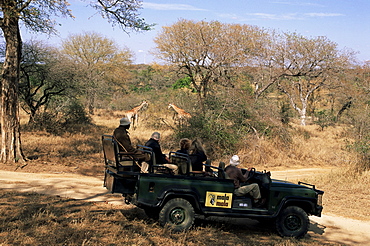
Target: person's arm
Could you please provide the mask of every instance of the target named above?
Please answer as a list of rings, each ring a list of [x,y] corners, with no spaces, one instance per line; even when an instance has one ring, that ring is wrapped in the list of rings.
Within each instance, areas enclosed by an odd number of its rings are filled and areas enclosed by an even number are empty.
[[[239,181],[243,183],[247,181],[247,176],[243,175],[241,169],[238,168],[238,179],[241,180]]]

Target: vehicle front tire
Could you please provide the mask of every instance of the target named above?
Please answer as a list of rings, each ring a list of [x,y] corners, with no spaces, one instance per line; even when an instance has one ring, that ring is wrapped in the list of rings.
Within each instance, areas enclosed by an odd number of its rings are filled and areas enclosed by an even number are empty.
[[[307,214],[302,208],[295,206],[290,206],[286,208],[285,208],[278,217],[276,221],[276,229],[279,235],[283,237],[288,237],[301,238],[305,236],[308,230],[309,226],[309,219]]]
[[[159,224],[162,226],[168,225],[174,232],[178,232],[183,231],[188,229],[192,226],[194,222],[195,214],[194,209],[190,202],[184,199],[180,198],[174,198],[176,199],[169,200],[164,206],[161,210],[159,214]]]

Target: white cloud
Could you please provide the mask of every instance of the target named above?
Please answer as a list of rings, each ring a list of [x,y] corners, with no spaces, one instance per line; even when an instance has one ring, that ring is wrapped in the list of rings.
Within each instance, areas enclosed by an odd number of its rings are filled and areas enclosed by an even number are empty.
[[[275,14],[263,13],[249,13],[248,16],[252,16],[256,18],[274,20],[302,20],[307,18],[316,17],[331,17],[344,16],[343,14],[335,13],[306,13],[302,14],[298,13]]]
[[[303,15],[310,17],[331,17],[344,16],[344,14],[336,13],[306,13]]]
[[[298,6],[303,6],[320,7],[324,7],[324,5],[319,4],[315,3],[305,2],[296,2],[292,1],[294,2],[282,1],[275,1],[270,3],[279,4],[289,5]]]
[[[218,14],[219,17],[227,19],[242,21],[246,19],[245,18],[235,14]]]
[[[162,4],[146,2],[143,2],[143,8],[158,10],[181,10],[200,11],[208,11],[204,9],[197,8],[193,6],[185,4]]]
[[[252,16],[263,19],[278,20],[288,20],[301,19],[303,18],[299,15],[294,13],[282,14],[277,14],[259,13],[252,13],[247,15]]]

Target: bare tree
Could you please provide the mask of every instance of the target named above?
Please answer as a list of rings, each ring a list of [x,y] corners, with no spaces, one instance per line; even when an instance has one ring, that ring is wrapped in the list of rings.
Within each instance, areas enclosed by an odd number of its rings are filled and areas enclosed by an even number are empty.
[[[259,28],[246,25],[230,24],[225,24],[215,21],[210,22],[202,21],[197,22],[183,19],[170,26],[164,27],[159,35],[155,38],[156,48],[156,55],[161,59],[177,66],[180,72],[189,77],[193,86],[197,92],[202,106],[202,99],[204,99],[212,88],[213,84],[230,85],[236,69],[247,64],[249,56],[254,50],[259,36],[263,33]]]
[[[53,20],[53,16],[66,16],[73,17],[68,7],[69,3],[65,0],[37,0],[33,1],[13,0],[0,0],[0,27],[3,33],[6,45],[5,59],[3,65],[1,84],[1,111],[0,115],[1,133],[1,139],[0,162],[23,162],[25,159],[21,149],[21,143],[19,117],[18,94],[18,88],[21,56],[22,42],[19,25],[22,23],[31,30],[37,32],[53,33],[56,22]],[[105,0],[91,1],[90,5],[98,11],[105,18],[114,25],[116,24],[124,29],[141,30],[149,30],[152,25],[148,25],[144,20],[138,17],[137,10],[141,8],[141,1],[135,0],[119,0],[115,1]]]
[[[271,86],[275,84],[280,91],[284,93],[288,97],[292,107],[299,113],[301,120],[301,124],[305,126],[305,121],[307,112],[308,100],[312,96],[313,92],[324,86],[328,88],[335,86],[339,86],[341,81],[341,75],[352,65],[353,53],[349,51],[340,51],[335,43],[329,40],[325,37],[318,37],[310,38],[294,33],[284,33],[280,34],[272,33],[271,38],[265,42],[267,45],[256,59],[259,65],[257,66],[256,87],[255,94],[257,98]]]
[[[83,76],[80,84],[81,88],[85,95],[87,103],[86,103],[90,114],[94,114],[95,102],[105,89],[109,88],[110,81],[118,80],[122,79],[116,77],[117,73],[121,75],[124,67],[131,64],[132,62],[133,53],[128,48],[120,49],[114,41],[104,37],[98,33],[92,32],[87,33],[71,35],[62,43],[63,50],[61,51],[71,60],[80,66]]]

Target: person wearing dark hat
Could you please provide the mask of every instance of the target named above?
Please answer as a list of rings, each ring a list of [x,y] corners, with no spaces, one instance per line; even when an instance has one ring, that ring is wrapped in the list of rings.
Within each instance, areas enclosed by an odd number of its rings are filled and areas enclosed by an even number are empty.
[[[240,161],[239,156],[235,155],[231,157],[230,161],[230,165],[225,168],[225,171],[229,177],[229,178],[234,180],[234,188],[235,186],[234,194],[237,196],[243,196],[247,194],[251,195],[253,197],[254,201],[254,206],[257,207],[262,207],[264,204],[264,199],[261,199],[261,195],[259,187],[257,183],[248,184],[240,186],[242,182],[243,183],[247,181],[248,173],[250,172],[246,172],[243,176],[241,169],[237,167],[240,163]]]
[[[142,151],[138,150],[132,146],[128,131],[130,127],[131,123],[130,120],[126,117],[124,117],[120,119],[120,125],[114,131],[113,135],[117,141],[118,143],[119,151],[122,152],[131,152],[133,157],[138,160],[144,160],[147,158],[146,157]]]

